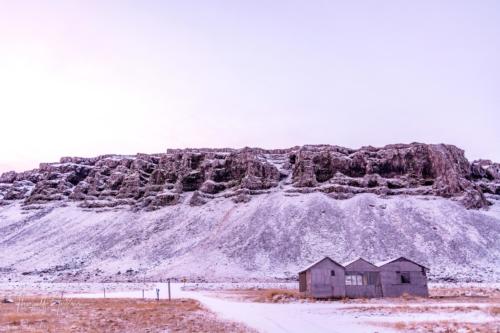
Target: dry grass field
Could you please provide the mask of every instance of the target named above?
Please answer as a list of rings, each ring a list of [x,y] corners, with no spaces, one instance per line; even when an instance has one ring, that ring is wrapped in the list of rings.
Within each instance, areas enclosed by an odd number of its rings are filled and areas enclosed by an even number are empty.
[[[459,300],[465,300],[474,299],[478,302],[483,301],[489,302],[493,301],[500,302],[500,288],[489,286],[453,286],[441,287],[430,287],[429,291],[430,293],[430,297],[434,299],[448,299],[453,298]]]
[[[241,290],[233,289],[228,290],[220,291],[212,291],[207,293],[212,294],[217,296],[217,297],[234,300],[242,300],[251,302],[268,303],[283,303],[294,302],[298,300],[305,300],[314,301],[314,299],[306,297],[301,293],[297,291],[293,290],[281,289],[245,289]]]
[[[137,299],[61,299],[42,297],[26,297],[22,298],[15,298],[15,303],[8,304],[0,303],[0,332],[56,332],[60,333],[71,332],[253,332],[239,323],[227,322],[220,320],[212,313],[200,306],[199,302],[189,299],[178,299],[170,301],[162,300],[158,301]]]
[[[429,322],[415,322],[411,323],[401,322],[383,325],[405,333],[500,333],[499,322],[479,323],[463,323],[452,321],[433,321]]]
[[[371,325],[389,328],[406,333],[412,332],[419,333],[500,333],[500,289],[492,287],[448,287],[446,288],[431,288],[430,297],[426,298],[406,295],[397,298],[367,299],[318,300],[307,297],[295,290],[279,289],[262,289],[228,290],[211,292],[222,298],[249,302],[270,303],[295,303],[299,302],[316,303],[329,303],[342,305],[335,310],[341,313],[350,313],[358,317],[368,318]],[[378,323],[372,318],[395,318],[395,321],[382,321]],[[486,316],[489,320],[475,322],[476,318]],[[434,318],[430,321],[427,315]],[[449,318],[456,318],[453,320],[446,320]]]
[[[430,296],[427,298],[405,295],[401,297],[378,299],[383,302],[385,301],[393,303],[425,303],[430,301],[448,303],[448,302],[461,303],[481,303],[500,304],[500,289],[492,287],[480,287],[469,286],[465,287],[429,288]],[[252,302],[275,303],[284,303],[300,301],[315,302],[320,300],[305,296],[304,294],[292,289],[281,289],[275,288],[271,289],[261,288],[250,288],[246,289],[231,289],[212,291],[204,291],[210,294],[217,295],[218,297],[235,300],[240,300]],[[345,298],[340,301],[347,303],[369,303],[373,301],[377,301],[377,299],[349,299]],[[329,300],[333,302],[339,300]]]

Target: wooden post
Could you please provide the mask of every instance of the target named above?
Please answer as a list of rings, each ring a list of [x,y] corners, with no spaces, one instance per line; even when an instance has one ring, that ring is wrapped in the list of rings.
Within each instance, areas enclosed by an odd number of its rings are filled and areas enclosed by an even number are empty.
[[[104,298],[106,298],[106,289],[104,287]]]
[[[168,280],[168,296],[170,302],[171,300],[171,294],[170,281],[170,277]]]
[[[157,294],[156,300],[159,301],[159,295],[160,289],[157,288],[156,291],[156,296]]]
[[[145,299],[144,289],[142,289],[142,298]]]

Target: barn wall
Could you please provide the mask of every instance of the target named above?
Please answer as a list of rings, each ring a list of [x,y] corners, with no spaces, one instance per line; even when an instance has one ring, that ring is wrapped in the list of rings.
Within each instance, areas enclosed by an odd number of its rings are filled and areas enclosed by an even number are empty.
[[[378,297],[377,295],[375,286],[370,285],[362,286],[355,286],[347,285],[345,286],[346,290],[346,297],[353,298],[369,298]]]
[[[329,260],[323,260],[316,265],[310,268],[311,280],[311,288],[310,292],[311,296],[320,298],[339,297],[345,297],[345,275],[343,267]],[[335,271],[335,276],[331,276],[331,270]]]
[[[379,268],[374,265],[367,262],[363,260],[356,260],[356,261],[346,266],[345,269],[347,271],[379,271]]]
[[[380,267],[380,274],[383,292],[383,296],[388,297],[397,297],[402,295],[405,293],[418,296],[428,296],[427,277],[423,274],[421,266],[420,266],[408,261],[401,260],[399,261],[393,262]],[[410,272],[410,283],[406,284],[401,283],[400,274],[396,272]]]
[[[306,272],[303,272],[299,273],[299,292],[306,292],[307,290]]]

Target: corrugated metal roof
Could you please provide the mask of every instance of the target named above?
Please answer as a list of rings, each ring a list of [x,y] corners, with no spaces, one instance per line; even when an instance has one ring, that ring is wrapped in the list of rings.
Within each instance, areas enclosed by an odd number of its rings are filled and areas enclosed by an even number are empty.
[[[369,261],[361,257],[359,257],[355,259],[348,262],[343,263],[342,265],[345,267],[346,267],[351,264],[359,260],[361,260],[365,262],[374,266],[376,266],[376,265]]]
[[[394,261],[400,258],[403,258],[401,257],[396,257],[383,261],[375,263],[375,266],[379,267]]]
[[[407,261],[411,262],[428,270],[430,269],[427,267],[414,261],[402,256],[394,258],[385,261],[379,262],[375,264],[378,267],[380,267],[395,261],[401,259],[403,259]]]
[[[401,259],[411,262],[428,270],[430,269],[427,267],[414,261],[402,256],[398,257],[395,257],[385,261],[379,262],[378,262],[374,264],[367,260],[361,257],[359,257],[350,261],[346,262],[342,264],[339,263],[327,256],[325,256],[325,257],[313,263],[299,271],[299,273],[303,273],[324,260],[327,259],[340,266],[344,268],[353,263],[359,260],[362,260],[374,266],[379,267],[383,266],[387,264],[395,261]]]
[[[325,257],[313,263],[298,272],[300,273],[304,272],[308,270],[319,263],[326,259],[327,259],[340,266],[342,267],[344,266],[340,264],[334,260],[327,256],[325,256]]]
[[[357,258],[356,258],[350,261],[342,263],[343,266],[345,267],[363,258],[359,257]]]

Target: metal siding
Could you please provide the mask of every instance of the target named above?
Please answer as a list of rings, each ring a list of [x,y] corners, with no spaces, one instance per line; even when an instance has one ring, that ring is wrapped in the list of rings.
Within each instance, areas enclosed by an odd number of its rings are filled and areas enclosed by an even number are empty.
[[[371,298],[376,297],[376,290],[374,285],[372,286],[368,285],[364,286],[356,286],[346,285],[346,297],[353,298]]]
[[[307,290],[306,273],[307,272],[303,272],[299,274],[299,292],[306,292]]]
[[[358,260],[350,264],[345,268],[326,258],[304,272],[305,279],[299,276],[302,291],[303,286],[301,282],[305,280],[306,294],[311,296],[320,298],[341,297],[397,297],[406,294],[421,296],[428,296],[427,276],[422,274],[422,267],[403,258],[379,267],[373,265],[363,260]],[[359,286],[345,286],[345,272],[358,272],[368,277],[374,284]],[[402,284],[400,280],[400,276],[397,272],[410,272],[410,284]],[[331,276],[330,271],[335,270],[335,276]],[[379,274],[372,275],[377,272]]]
[[[345,281],[344,268],[336,264],[329,260],[325,260],[310,268],[311,280],[311,296],[320,298],[341,297],[345,297]],[[331,270],[335,270],[335,276],[331,276]]]
[[[308,271],[302,272],[305,274],[306,278],[306,289],[305,293],[307,296],[311,296],[311,274],[310,270],[306,270]]]
[[[352,298],[365,298],[382,297],[382,290],[380,282],[379,268],[372,264],[361,259],[359,259],[346,266],[346,274],[350,273],[349,272],[362,274],[367,281],[373,282],[373,284],[358,286],[346,285],[346,296]]]
[[[379,271],[378,267],[363,260],[358,259],[354,262],[350,264],[345,267],[346,272],[349,271]]]
[[[406,260],[399,260],[380,267],[381,271],[381,280],[383,292],[383,296],[390,297],[398,297],[404,294],[427,297],[428,296],[427,277],[422,274],[422,267]],[[406,284],[402,284],[398,272],[410,272],[410,283]]]
[[[382,297],[382,291],[379,272],[375,272],[357,272],[361,275],[363,275],[363,281],[370,283],[365,285],[345,285],[346,291],[346,296],[352,298],[356,298],[361,297],[365,298]]]

